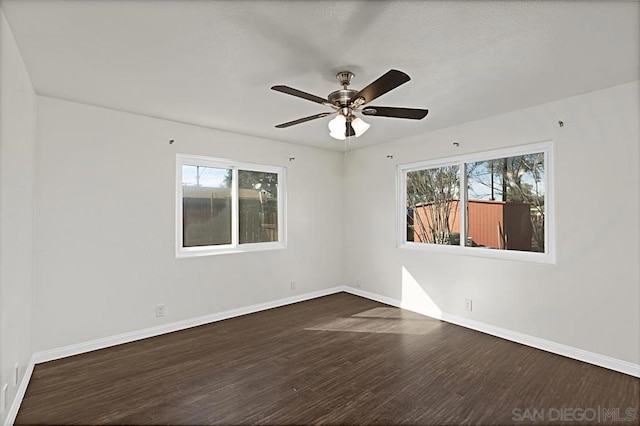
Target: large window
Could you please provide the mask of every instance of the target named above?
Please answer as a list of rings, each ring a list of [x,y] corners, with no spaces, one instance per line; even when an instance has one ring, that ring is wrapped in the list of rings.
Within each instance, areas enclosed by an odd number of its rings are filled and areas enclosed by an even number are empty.
[[[554,263],[553,242],[552,200],[550,187],[551,161],[551,143],[542,143],[433,161],[408,164],[399,167],[398,214],[400,221],[398,230],[401,247],[443,251],[489,257]]]
[[[176,203],[177,221],[176,232],[177,248],[176,255],[180,257],[283,248],[285,244],[284,214],[285,178],[284,168],[240,163],[204,157],[184,155],[178,154],[177,159],[177,198]]]

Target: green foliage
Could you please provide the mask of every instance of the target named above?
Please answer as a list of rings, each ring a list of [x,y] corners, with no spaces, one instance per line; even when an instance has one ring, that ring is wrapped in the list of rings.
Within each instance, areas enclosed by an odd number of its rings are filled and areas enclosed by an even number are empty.
[[[278,177],[277,173],[255,171],[239,170],[238,173],[238,189],[254,189],[264,191],[275,197],[277,196],[277,189]],[[225,185],[229,187],[231,186],[232,174],[232,170],[229,170],[226,174],[224,180]]]
[[[409,172],[407,174],[407,201],[412,205],[427,204],[452,199],[458,196],[459,186],[459,166],[446,166],[440,168],[426,169]]]
[[[500,200],[506,202],[515,202],[529,204],[531,211],[531,220],[533,231],[533,239],[539,251],[544,251],[544,237],[545,193],[544,182],[545,170],[543,153],[529,154],[467,164],[467,179],[470,199],[479,199]]]
[[[413,232],[418,241],[441,244],[448,244],[451,234],[451,218],[457,214],[458,203],[454,201],[458,198],[459,186],[459,166],[445,166],[444,167],[412,171],[407,173],[407,203],[409,218],[409,222],[413,224]]]

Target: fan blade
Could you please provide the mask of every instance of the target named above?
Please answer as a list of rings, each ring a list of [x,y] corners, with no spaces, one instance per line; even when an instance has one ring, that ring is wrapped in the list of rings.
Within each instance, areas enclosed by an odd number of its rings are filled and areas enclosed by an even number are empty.
[[[329,104],[328,100],[305,92],[287,86],[281,85],[277,85],[270,88],[273,89],[272,90],[287,94],[315,102],[321,104]]]
[[[363,102],[359,103],[359,105],[365,104],[409,81],[410,77],[406,74],[398,70],[392,69],[383,75],[363,89],[358,92],[352,99],[356,102],[358,98],[363,98]]]
[[[326,113],[322,113],[302,118],[292,121],[276,125],[275,127],[278,128],[284,128],[316,119],[325,117],[334,113],[330,112],[324,112]]]
[[[362,114],[366,115],[398,118],[411,119],[418,120],[424,118],[428,114],[428,110],[424,109],[407,108],[385,107],[369,106],[362,109]]]
[[[355,136],[355,131],[350,121],[347,121],[346,123],[346,127],[345,136],[348,137]]]

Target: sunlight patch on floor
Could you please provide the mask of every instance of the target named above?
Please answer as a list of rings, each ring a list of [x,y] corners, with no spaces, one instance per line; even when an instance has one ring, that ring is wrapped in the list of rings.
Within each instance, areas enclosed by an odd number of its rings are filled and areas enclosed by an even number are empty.
[[[404,334],[419,335],[426,334],[436,329],[440,328],[441,324],[439,321],[414,313],[395,308],[380,307],[371,309],[351,316],[347,318],[338,318],[316,326],[305,328],[305,330],[339,331],[346,332],[377,333]]]
[[[400,319],[404,319],[423,320],[427,319],[424,316],[414,312],[404,310],[391,307],[378,307],[356,314],[354,314],[353,317],[362,317]]]

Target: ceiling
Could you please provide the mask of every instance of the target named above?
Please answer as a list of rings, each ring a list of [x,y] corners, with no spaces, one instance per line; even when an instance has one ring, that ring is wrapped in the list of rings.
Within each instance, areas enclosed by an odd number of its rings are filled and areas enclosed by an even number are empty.
[[[334,75],[343,68],[356,74],[350,87],[359,90],[393,67],[408,73],[412,80],[372,102],[376,105],[427,108],[431,113],[421,121],[366,116],[371,127],[365,135],[350,142],[352,148],[376,144],[640,79],[640,2],[518,1],[284,1],[4,0],[0,1],[38,94],[282,141],[338,150],[344,149],[344,143],[328,137],[327,117],[284,129],[276,129],[274,125],[326,111],[328,107],[270,90],[271,85],[282,84],[323,97],[340,87]]]

